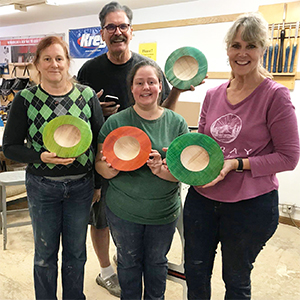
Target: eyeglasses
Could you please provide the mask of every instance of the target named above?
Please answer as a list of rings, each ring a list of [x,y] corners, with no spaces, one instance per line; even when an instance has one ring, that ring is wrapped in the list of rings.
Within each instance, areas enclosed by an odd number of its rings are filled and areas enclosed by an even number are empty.
[[[111,34],[115,33],[115,31],[116,31],[118,27],[119,29],[122,33],[123,33],[127,32],[130,26],[130,24],[123,23],[119,25],[111,24],[109,24],[104,27],[103,28],[107,30],[107,32]]]

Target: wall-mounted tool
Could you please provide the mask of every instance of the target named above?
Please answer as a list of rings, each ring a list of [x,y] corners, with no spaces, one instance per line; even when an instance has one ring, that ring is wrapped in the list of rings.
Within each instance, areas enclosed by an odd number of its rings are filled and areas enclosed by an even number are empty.
[[[266,68],[267,57],[268,49],[266,49],[263,56],[263,67]]]
[[[271,72],[272,57],[273,53],[273,45],[274,31],[275,25],[273,22],[272,26],[271,37],[271,43],[268,50],[268,71]]]
[[[283,19],[282,29],[280,33],[280,48],[279,52],[278,67],[278,73],[280,73],[282,72],[283,60],[284,41],[285,39],[285,23],[286,13],[287,5],[285,2],[284,6]]]
[[[276,73],[277,65],[278,50],[279,46],[279,38],[280,24],[278,24],[277,35],[277,39],[274,49],[274,53],[273,68],[273,73]]]
[[[284,72],[285,74],[288,70],[289,52],[290,54],[290,43],[291,29],[292,25],[290,25],[289,30],[289,35],[287,43],[287,45],[285,53],[285,59],[284,68]]]
[[[296,26],[295,33],[294,42],[292,50],[292,53],[290,67],[289,72],[292,73],[293,71],[293,67],[296,54],[297,46],[298,35],[299,25],[299,21],[297,21]]]

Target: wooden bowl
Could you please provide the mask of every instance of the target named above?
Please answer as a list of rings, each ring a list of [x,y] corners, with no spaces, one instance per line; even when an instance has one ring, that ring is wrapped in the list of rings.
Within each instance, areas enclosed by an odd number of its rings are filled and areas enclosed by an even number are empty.
[[[112,166],[114,168],[121,171],[132,171],[137,169],[144,165],[149,158],[149,155],[151,151],[151,142],[148,136],[145,132],[138,128],[130,126],[124,126],[116,129],[109,133],[105,139],[103,145],[103,154],[107,160]]]
[[[72,157],[77,157],[84,153],[89,147],[92,141],[92,133],[89,124],[80,118],[69,115],[63,115],[55,118],[48,123],[45,127],[43,131],[43,141],[45,146],[48,151],[53,152],[59,157],[65,158]]]
[[[190,85],[196,86],[200,84],[206,76],[207,72],[207,62],[206,58],[203,53],[199,50],[195,48],[191,47],[183,47],[178,49],[171,53],[166,62],[165,67],[165,71],[166,77],[171,84],[175,87],[182,90],[190,89]]]
[[[223,166],[224,162],[223,154],[218,144],[210,137],[206,135],[198,133],[187,133],[176,138],[170,145],[167,151],[166,156],[167,165],[171,173],[175,178],[184,183],[195,186],[207,184],[216,178],[219,174]]]

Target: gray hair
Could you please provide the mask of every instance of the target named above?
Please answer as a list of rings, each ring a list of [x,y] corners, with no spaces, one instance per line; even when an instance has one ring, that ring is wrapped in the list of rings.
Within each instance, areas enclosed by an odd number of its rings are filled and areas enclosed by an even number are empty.
[[[265,52],[270,43],[268,29],[268,25],[267,21],[263,18],[261,14],[257,13],[249,13],[239,16],[238,18],[233,24],[228,31],[225,38],[226,47],[227,51],[232,44],[238,32],[241,28],[241,37],[243,41],[257,45],[261,47]],[[259,71],[262,75],[270,78],[274,77],[262,66],[260,66]]]
[[[242,15],[236,20],[227,33],[225,40],[228,49],[233,42],[239,29],[242,29],[241,38],[245,41],[251,43],[258,44],[264,49],[268,48],[269,43],[268,24],[259,13],[250,13]]]
[[[118,2],[114,2],[114,1],[105,5],[102,9],[99,14],[99,18],[101,26],[101,28],[103,28],[105,24],[105,19],[107,15],[108,14],[112,12],[119,11],[124,11],[127,16],[129,20],[129,23],[132,24],[132,20],[133,16],[132,10],[128,7],[124,5],[120,5]]]

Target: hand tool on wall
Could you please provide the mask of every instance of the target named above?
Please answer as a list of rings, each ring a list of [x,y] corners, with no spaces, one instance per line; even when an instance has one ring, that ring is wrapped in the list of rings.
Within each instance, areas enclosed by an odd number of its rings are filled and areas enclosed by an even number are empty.
[[[291,29],[292,25],[290,25],[289,31],[289,35],[287,43],[287,46],[285,52],[285,59],[284,68],[284,72],[285,74],[288,70],[289,52],[290,54],[290,43]]]
[[[271,72],[272,54],[273,56],[273,46],[274,30],[275,25],[273,22],[272,26],[271,37],[271,43],[268,50],[269,54],[267,55],[269,55],[268,60],[268,71]]]
[[[280,33],[280,48],[279,52],[278,67],[278,73],[280,73],[282,72],[283,60],[284,41],[285,39],[285,25],[286,11],[287,5],[285,2],[284,6],[283,19],[282,29]]]
[[[299,21],[297,21],[296,26],[295,33],[294,42],[292,50],[292,54],[291,59],[290,68],[289,72],[292,73],[293,71],[293,67],[296,54],[297,46],[298,35],[299,25]]]
[[[279,46],[279,38],[280,24],[278,24],[277,35],[277,39],[274,49],[274,53],[273,68],[273,73],[276,73],[277,65],[278,50]]]
[[[263,56],[263,67],[266,68],[267,57],[268,49],[266,49]]]

